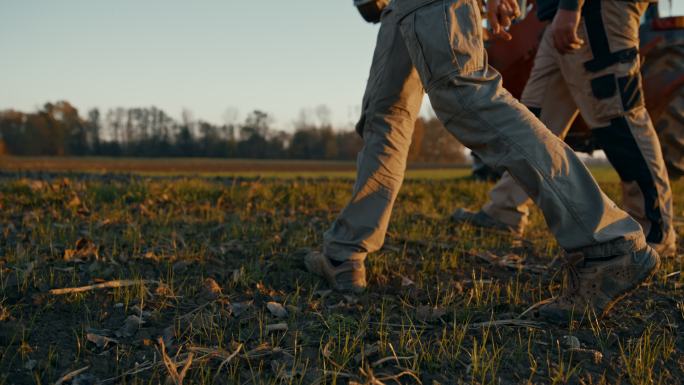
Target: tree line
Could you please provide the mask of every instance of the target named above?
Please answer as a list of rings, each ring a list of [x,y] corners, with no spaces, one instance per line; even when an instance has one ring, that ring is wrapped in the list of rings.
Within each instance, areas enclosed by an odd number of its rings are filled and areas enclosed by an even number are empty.
[[[79,156],[142,157],[201,157],[275,159],[353,160],[363,145],[361,137],[352,130],[335,130],[330,122],[330,111],[323,105],[312,111],[302,111],[291,132],[275,129],[268,113],[257,109],[248,114],[243,122],[236,122],[235,114],[226,118],[226,123],[219,125],[195,119],[189,111],[184,111],[180,120],[174,119],[161,109],[154,107],[130,108],[114,108],[102,113],[96,108],[89,110],[84,117],[69,102],[60,101],[55,103],[47,103],[37,111],[28,113],[12,110],[0,111],[0,153],[19,156]],[[438,163],[442,162],[461,163],[465,158],[463,146],[446,133],[437,119],[421,119],[416,124],[408,161]]]

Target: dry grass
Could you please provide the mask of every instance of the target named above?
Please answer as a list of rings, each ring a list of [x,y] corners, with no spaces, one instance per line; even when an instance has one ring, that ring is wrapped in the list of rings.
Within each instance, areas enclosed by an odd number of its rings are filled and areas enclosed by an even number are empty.
[[[666,261],[657,281],[643,288],[615,309],[610,319],[564,328],[513,320],[531,304],[558,291],[558,282],[534,268],[548,264],[558,251],[536,210],[524,244],[513,247],[507,235],[482,232],[468,226],[452,227],[443,219],[456,206],[478,207],[485,198],[489,185],[458,179],[408,181],[399,197],[385,248],[368,259],[371,291],[358,297],[336,294],[303,270],[301,258],[306,248],[319,246],[323,232],[350,195],[350,179],[258,179],[76,174],[5,173],[0,176],[0,384],[48,383],[115,384],[186,383],[317,384],[433,384],[474,383],[478,384],[563,383],[588,384],[674,384],[684,377],[684,304],[682,262]],[[606,192],[616,198],[620,185],[605,181]],[[49,294],[51,289],[87,287],[60,295]],[[684,183],[674,185],[676,196],[684,196]],[[678,216],[684,207],[676,200]],[[498,262],[493,258],[516,254]]]

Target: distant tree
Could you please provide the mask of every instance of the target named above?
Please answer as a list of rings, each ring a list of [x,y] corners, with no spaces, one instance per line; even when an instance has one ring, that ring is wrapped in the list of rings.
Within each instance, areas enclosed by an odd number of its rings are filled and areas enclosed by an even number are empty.
[[[91,153],[98,154],[100,145],[101,123],[100,111],[96,108],[94,108],[88,111],[88,116],[86,124],[87,130],[87,140]]]
[[[269,133],[269,125],[271,120],[267,113],[260,110],[255,110],[247,116],[244,124],[240,128],[240,136],[237,145],[237,156],[244,158],[268,158],[271,154],[273,150],[270,145],[267,136]]]
[[[85,155],[89,154],[112,156],[192,156],[245,158],[354,160],[363,144],[362,139],[351,129],[339,131],[332,127],[330,109],[324,105],[301,110],[293,133],[272,129],[273,119],[263,110],[255,110],[249,113],[242,124],[237,124],[237,110],[226,109],[223,126],[195,119],[191,111],[184,109],[180,123],[157,107],[110,108],[103,116],[97,108],[89,110],[85,119],[80,117],[77,109],[65,101],[45,104],[40,110],[27,114],[12,110],[0,111],[0,142],[4,147],[4,152],[17,155]],[[411,162],[441,162],[456,163],[465,161],[463,147],[444,130],[436,118],[417,120],[408,157]]]
[[[270,124],[272,120],[267,113],[260,110],[255,110],[247,116],[245,123],[240,130],[240,139],[250,138],[251,136],[256,135],[260,136],[264,138],[267,136]]]
[[[445,129],[442,124],[437,118],[434,117],[427,120],[420,118],[424,131],[421,139],[414,144],[420,146],[420,150],[415,160],[417,161],[431,163],[442,163],[461,164],[466,162],[465,155],[464,146],[449,133]]]

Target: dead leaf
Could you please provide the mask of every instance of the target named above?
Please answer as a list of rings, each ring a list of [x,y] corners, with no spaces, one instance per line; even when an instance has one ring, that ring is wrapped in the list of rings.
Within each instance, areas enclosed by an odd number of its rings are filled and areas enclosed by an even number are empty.
[[[75,208],[80,206],[81,205],[81,201],[78,196],[75,196],[68,202],[67,207],[71,208]]]
[[[568,352],[571,352],[573,355],[573,361],[580,361],[587,360],[591,361],[596,365],[600,364],[603,360],[603,354],[596,350],[590,349],[577,348],[573,349],[568,349]]]
[[[442,308],[434,307],[427,305],[420,305],[416,310],[416,315],[421,321],[428,322],[433,321],[445,315],[446,314],[446,310]]]
[[[402,276],[402,280],[401,285],[403,287],[411,286],[415,286],[415,282],[409,278],[404,276]]]
[[[206,278],[203,285],[202,296],[207,299],[212,300],[219,298],[222,294],[222,290],[218,283],[214,279],[210,278]]]
[[[91,240],[84,238],[80,238],[76,243],[73,249],[66,249],[63,256],[65,261],[77,262],[81,262],[85,260],[94,259],[99,260],[99,250],[98,246],[94,244]]]
[[[124,321],[124,325],[114,333],[118,337],[130,337],[136,334],[139,328],[143,325],[144,321],[139,317],[135,315],[131,315]]]
[[[231,303],[230,306],[231,310],[231,314],[235,317],[238,317],[244,313],[251,308],[252,304],[251,300],[246,302],[236,303]]]
[[[174,297],[175,295],[172,290],[169,286],[163,283],[160,283],[155,290],[154,294],[157,296],[164,297]]]
[[[86,336],[87,340],[93,343],[99,348],[101,349],[105,347],[110,343],[117,344],[119,343],[118,340],[94,333],[87,333]]]

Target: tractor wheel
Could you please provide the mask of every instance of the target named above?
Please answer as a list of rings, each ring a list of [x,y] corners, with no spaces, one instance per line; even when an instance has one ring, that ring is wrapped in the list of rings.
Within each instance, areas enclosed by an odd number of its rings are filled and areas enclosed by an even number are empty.
[[[668,105],[659,118],[655,123],[663,152],[664,157],[668,170],[671,179],[677,179],[684,176],[684,86],[676,92]]]
[[[659,116],[655,117],[654,124],[660,140],[665,160],[671,179],[676,179],[684,176],[684,87],[680,87],[671,97],[666,106]],[[643,69],[645,74],[663,71],[675,71],[684,74],[684,45],[678,44],[659,49],[646,58],[646,65]]]

